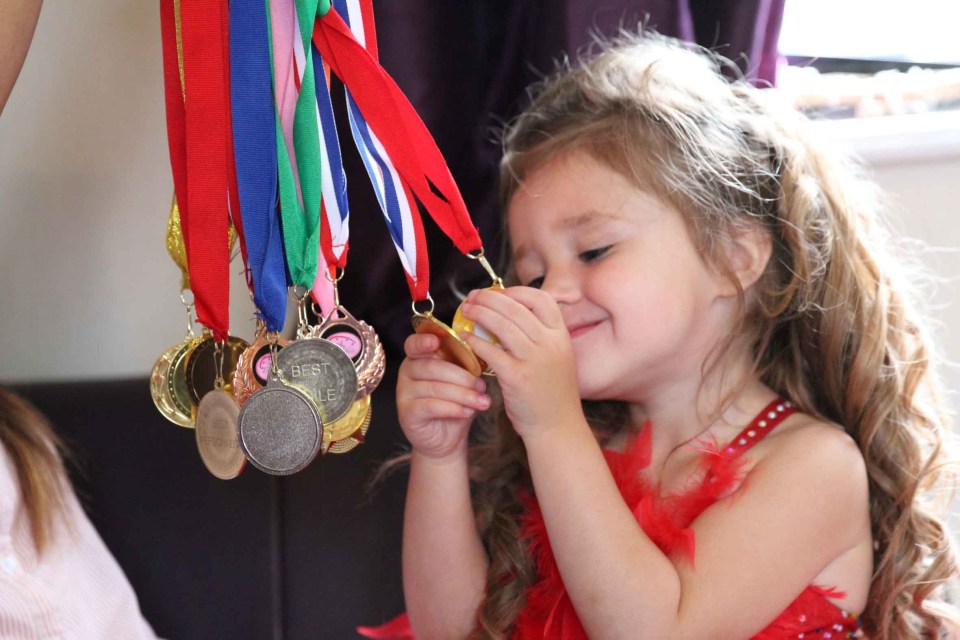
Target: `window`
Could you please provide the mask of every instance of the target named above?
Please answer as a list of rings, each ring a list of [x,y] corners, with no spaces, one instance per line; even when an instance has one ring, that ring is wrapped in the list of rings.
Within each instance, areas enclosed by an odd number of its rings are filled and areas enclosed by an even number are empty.
[[[960,3],[956,0],[913,0],[909,4],[898,0],[787,0],[778,48],[785,64],[778,70],[778,84],[802,110],[821,116],[836,117],[911,114],[960,108]]]

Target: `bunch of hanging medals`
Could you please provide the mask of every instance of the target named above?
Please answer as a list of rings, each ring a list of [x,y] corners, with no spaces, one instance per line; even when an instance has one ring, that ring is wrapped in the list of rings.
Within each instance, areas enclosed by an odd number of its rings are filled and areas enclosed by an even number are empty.
[[[486,369],[459,334],[472,328],[458,311],[451,328],[435,317],[429,290],[429,266],[420,205],[463,254],[481,264],[497,289],[503,284],[484,257],[482,244],[457,187],[432,137],[407,99],[379,63],[371,0],[269,0],[265,3],[218,0],[160,0],[168,139],[175,194],[168,221],[167,249],[182,275],[180,299],[186,310],[186,335],[162,354],[151,372],[151,393],[159,412],[178,426],[195,429],[197,447],[205,467],[219,479],[235,479],[248,463],[268,474],[286,475],[301,471],[320,454],[343,454],[363,443],[371,423],[371,396],[385,372],[385,355],[375,330],[340,305],[337,284],[346,275],[350,214],[330,90],[331,74],[343,82],[352,137],[362,158],[404,271],[412,299],[414,329],[441,337],[441,356],[478,375]],[[229,265],[237,244],[243,259],[245,276],[256,310],[256,333],[252,345],[229,333]],[[293,341],[281,338],[289,299],[296,301],[297,327]],[[311,325],[311,309],[320,321]],[[194,322],[204,327],[197,336]]]

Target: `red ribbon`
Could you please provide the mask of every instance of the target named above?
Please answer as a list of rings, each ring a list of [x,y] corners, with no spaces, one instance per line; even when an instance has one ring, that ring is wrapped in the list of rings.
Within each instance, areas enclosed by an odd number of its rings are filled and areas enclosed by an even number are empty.
[[[379,138],[398,171],[439,227],[454,243],[464,254],[482,250],[482,243],[451,174],[434,140],[417,113],[396,84],[375,59],[354,37],[349,28],[335,11],[330,11],[315,22],[313,41],[321,55],[349,89],[365,118]]]
[[[216,339],[226,340],[229,324],[229,247],[227,242],[229,223],[227,204],[228,182],[228,106],[224,52],[228,28],[224,0],[192,0],[182,4],[181,30],[183,47],[185,93],[189,98],[185,108],[186,156],[186,189],[189,205],[189,214],[186,220],[181,220],[185,235],[190,278],[199,321],[212,330]]]

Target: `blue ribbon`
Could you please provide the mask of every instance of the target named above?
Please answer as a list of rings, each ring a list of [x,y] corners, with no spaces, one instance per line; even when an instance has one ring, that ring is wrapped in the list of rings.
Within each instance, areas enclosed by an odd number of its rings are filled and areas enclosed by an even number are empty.
[[[276,133],[276,118],[273,97],[272,68],[266,3],[257,1],[231,0],[229,13],[232,119],[236,168],[241,211],[249,264],[254,290],[254,301],[269,331],[282,331],[286,314],[286,296],[287,278],[279,211]]]

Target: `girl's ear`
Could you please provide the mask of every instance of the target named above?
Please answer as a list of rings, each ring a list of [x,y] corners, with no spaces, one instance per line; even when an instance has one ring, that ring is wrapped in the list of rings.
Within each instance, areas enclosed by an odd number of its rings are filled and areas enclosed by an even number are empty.
[[[744,228],[734,229],[724,243],[726,262],[729,267],[729,275],[736,279],[741,289],[745,291],[755,283],[764,273],[772,252],[772,241],[769,233],[759,224],[750,224]],[[728,282],[729,291],[724,290],[723,295],[736,296],[738,292],[733,282]]]

